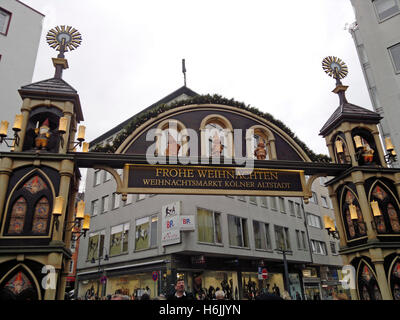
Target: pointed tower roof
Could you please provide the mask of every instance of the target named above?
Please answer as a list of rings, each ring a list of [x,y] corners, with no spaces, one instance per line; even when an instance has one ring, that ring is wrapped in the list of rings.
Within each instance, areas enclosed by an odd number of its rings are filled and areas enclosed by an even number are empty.
[[[27,85],[21,87],[18,91],[22,99],[28,98],[35,99],[45,99],[63,101],[71,101],[74,105],[74,110],[77,116],[77,122],[84,121],[79,96],[76,90],[63,79],[54,77],[50,79],[44,80]]]
[[[355,122],[372,123],[377,124],[383,118],[377,113],[372,111],[356,105],[349,103],[346,101],[339,106],[334,112],[328,120],[321,129],[319,135],[325,136],[329,134],[334,128],[338,126],[343,122]]]

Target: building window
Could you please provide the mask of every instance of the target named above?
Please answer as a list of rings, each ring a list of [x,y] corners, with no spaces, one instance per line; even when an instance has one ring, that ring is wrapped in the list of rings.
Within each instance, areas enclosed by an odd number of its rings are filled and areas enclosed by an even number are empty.
[[[300,232],[299,230],[295,230],[296,232],[296,241],[298,250],[302,250],[303,249],[301,243]]]
[[[229,242],[231,246],[244,247],[249,247],[248,242],[248,236],[247,219],[242,218],[230,215],[228,215],[228,220],[229,238]]]
[[[112,198],[112,207],[113,209],[117,209],[119,207],[121,198],[121,195],[116,193],[113,193]]]
[[[127,201],[126,199],[125,205],[131,204],[133,200],[133,194],[128,194],[127,197]]]
[[[307,213],[307,222],[309,226],[315,227],[321,229],[322,229],[322,226],[320,217],[309,213]]]
[[[264,223],[256,221],[253,221],[253,227],[255,244],[255,248],[257,249],[261,249],[265,250],[267,249],[271,249],[271,244],[269,230],[269,224]]]
[[[277,249],[291,250],[290,240],[289,236],[289,232],[288,228],[280,227],[282,226],[276,226],[275,224],[274,228],[275,234],[276,250]]]
[[[315,240],[311,240],[312,250],[312,251],[314,254],[327,255],[326,246],[327,245],[323,242]]]
[[[89,234],[88,249],[88,251],[87,260],[98,259],[98,258],[103,256],[104,246],[105,231],[103,230],[104,231]]]
[[[91,208],[92,216],[96,216],[98,214],[99,206],[99,201],[98,199],[91,202]]]
[[[101,213],[104,213],[108,211],[109,209],[109,197],[108,195],[103,197],[102,196],[102,200]]]
[[[271,201],[271,209],[273,210],[277,210],[277,202],[276,197],[270,197]]]
[[[335,242],[330,242],[331,253],[333,254],[337,254],[336,247],[336,246]]]
[[[266,208],[268,208],[268,202],[267,197],[259,197],[261,205],[262,206]]]
[[[158,220],[158,216],[152,216],[151,218],[150,235],[150,247],[152,248],[157,246],[157,230]]]
[[[325,196],[321,196],[322,204],[323,207],[328,208],[329,208],[329,206],[327,198]]]
[[[7,35],[11,17],[11,13],[6,10],[2,8],[0,8],[0,34]]]
[[[250,196],[249,198],[249,202],[253,204],[256,204],[257,206],[257,197],[253,196]]]
[[[288,200],[289,208],[290,215],[295,216],[295,211],[294,202],[290,200]]]
[[[302,212],[301,207],[299,203],[295,203],[296,209],[296,214],[298,218],[302,218]]]
[[[302,242],[304,250],[307,250],[308,246],[307,247],[307,242],[306,235],[304,231],[301,231],[302,238]]]
[[[208,243],[215,243],[222,244],[221,219],[221,214],[210,210],[197,208],[198,233],[198,241]]]
[[[112,175],[107,171],[104,171],[104,182],[105,182],[110,180]]]
[[[129,223],[125,223],[111,228],[110,245],[109,252],[111,257],[112,256],[118,255],[122,253],[128,252],[128,248],[129,228]]]
[[[379,20],[383,20],[396,14],[400,12],[399,5],[399,1],[397,0],[374,0],[373,3],[374,5],[379,18]]]
[[[309,200],[315,204],[318,204],[318,198],[316,193],[314,192],[312,192],[312,198]]]
[[[285,202],[284,198],[280,197],[279,198],[280,208],[280,212],[285,213],[286,213]]]
[[[400,43],[397,44],[393,46],[388,49],[392,58],[393,63],[395,68],[396,73],[400,73]]]
[[[94,173],[94,186],[96,186],[100,184],[101,182],[101,170],[96,170]]]
[[[136,220],[135,241],[135,249],[136,251],[148,249],[157,246],[157,230],[158,216],[153,216],[151,217],[147,217]]]

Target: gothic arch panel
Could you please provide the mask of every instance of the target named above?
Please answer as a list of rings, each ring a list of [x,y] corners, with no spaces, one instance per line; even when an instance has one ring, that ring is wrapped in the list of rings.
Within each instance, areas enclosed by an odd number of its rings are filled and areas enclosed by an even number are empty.
[[[378,207],[381,215],[375,216],[374,214],[374,219],[378,234],[400,234],[400,205],[397,197],[393,190],[394,189],[392,184],[390,180],[377,179],[374,181],[370,179],[367,185],[371,184],[369,188],[368,198],[370,205],[373,200]]]
[[[351,159],[349,151],[344,134],[340,132],[336,135],[335,135],[332,141],[333,145],[334,153],[336,160],[337,163],[342,164],[349,164],[351,163]]]
[[[361,300],[382,300],[382,296],[379,287],[374,269],[367,259],[361,258],[358,264],[357,273],[357,280],[358,294]]]
[[[393,299],[396,300],[400,300],[400,256],[396,256],[393,260],[389,269],[389,275],[388,273],[389,283]]]
[[[54,188],[48,176],[42,170],[34,169],[23,176],[10,192],[6,204],[5,212],[7,213],[3,220],[2,227],[2,235],[8,237],[49,237],[51,221],[52,217],[51,212],[55,193]]]
[[[14,264],[0,279],[0,300],[42,300],[42,291],[39,285],[40,282],[35,275],[35,271],[30,268],[29,265],[39,267],[36,272],[39,270],[40,266],[35,263],[20,263],[10,262]],[[10,266],[10,263],[5,264]]]
[[[343,221],[345,227],[346,237],[348,242],[350,242],[366,236],[367,232],[366,225],[364,221],[356,190],[355,185],[351,183],[349,183],[341,188],[339,199],[340,199],[340,210]]]

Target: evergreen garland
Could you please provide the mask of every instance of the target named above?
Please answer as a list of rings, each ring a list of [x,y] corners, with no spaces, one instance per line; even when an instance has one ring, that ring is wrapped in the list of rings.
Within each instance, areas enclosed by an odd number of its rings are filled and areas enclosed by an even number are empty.
[[[216,94],[211,96],[212,95],[200,95],[183,100],[174,102],[170,104],[161,104],[142,114],[140,114],[127,124],[122,131],[115,138],[112,143],[104,146],[98,144],[90,151],[97,152],[114,153],[123,142],[131,133],[148,120],[157,116],[167,111],[178,107],[196,104],[214,104],[225,105],[239,108],[250,112],[265,119],[266,120],[274,124],[286,133],[299,145],[310,158],[313,162],[329,162],[331,161],[330,157],[324,154],[316,154],[310,149],[281,121],[274,118],[271,114],[263,112],[254,107],[247,105],[242,102],[238,102],[233,99],[228,99]]]

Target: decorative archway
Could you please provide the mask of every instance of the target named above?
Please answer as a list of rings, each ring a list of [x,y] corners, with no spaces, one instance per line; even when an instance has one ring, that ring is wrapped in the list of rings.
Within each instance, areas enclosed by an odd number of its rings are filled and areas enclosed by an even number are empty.
[[[348,241],[348,242],[352,241],[357,240],[367,235],[366,227],[361,210],[357,194],[355,188],[354,184],[348,184],[342,187],[340,194],[340,208],[341,216],[343,220]]]
[[[20,236],[43,237],[49,237],[51,224],[53,218],[51,214],[55,192],[51,181],[43,171],[38,169],[34,169],[25,175],[15,187],[11,191],[8,198],[6,208],[7,216],[3,219],[2,230],[2,235],[10,238]]]

